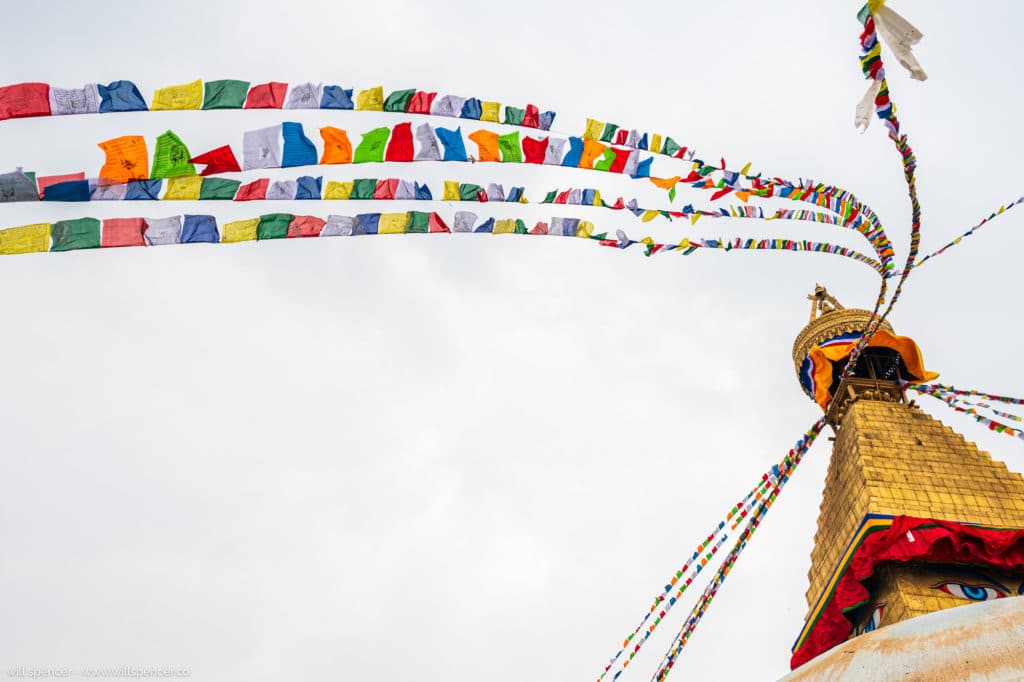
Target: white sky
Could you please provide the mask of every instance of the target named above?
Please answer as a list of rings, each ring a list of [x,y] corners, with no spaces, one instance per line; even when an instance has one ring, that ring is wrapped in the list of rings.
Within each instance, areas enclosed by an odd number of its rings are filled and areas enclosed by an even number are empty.
[[[569,680],[594,678],[665,582],[707,531],[819,414],[798,388],[789,350],[809,311],[804,296],[821,281],[847,306],[871,306],[878,280],[859,263],[820,254],[707,253],[650,258],[569,239],[409,236],[47,254],[2,259],[0,277],[4,300],[0,405],[0,666],[169,665],[188,667],[196,680],[364,679]],[[858,67],[857,3],[672,3],[540,2],[222,3],[180,1],[172,4],[16,3],[0,25],[5,83],[39,80],[66,87],[125,78],[152,89],[201,77],[413,87],[555,108],[557,129],[579,134],[584,115],[668,133],[705,156],[787,177],[810,177],[850,188],[877,210],[904,259],[909,211],[897,155],[876,120],[863,137],[852,126],[854,108],[866,86]],[[888,69],[893,96],[918,157],[926,253],[1021,193],[1019,2],[991,2],[972,12],[951,1],[893,3],[926,34],[916,51],[931,80],[913,83],[894,62]],[[809,555],[829,445],[822,438],[763,524],[675,669],[681,679],[774,679],[788,670],[789,648],[802,623]],[[927,365],[955,385],[1019,395],[1024,373],[1017,356],[1019,269],[1024,213],[1011,212],[913,275],[892,322],[922,345]],[[195,154],[239,138],[242,131],[286,119],[358,129],[372,127],[360,113],[191,112],[35,119],[0,123],[0,169],[95,173],[102,161],[94,143],[120,134],[177,131]],[[552,187],[598,183],[592,174],[416,165],[324,171],[329,177],[477,178]],[[170,215],[211,210],[212,205],[0,206],[0,226],[83,215]],[[1024,449],[929,400],[922,405],[1020,471]],[[780,234],[869,247],[831,226],[729,223],[706,228],[717,234]],[[646,679],[689,608],[681,604],[623,679]],[[293,209],[325,215],[337,206],[253,204],[216,210],[224,218]],[[645,232],[629,215],[594,212],[598,228]]]

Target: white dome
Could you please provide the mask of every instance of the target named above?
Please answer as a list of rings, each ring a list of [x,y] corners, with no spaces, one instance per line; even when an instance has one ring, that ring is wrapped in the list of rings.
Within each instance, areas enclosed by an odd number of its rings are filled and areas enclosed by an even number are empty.
[[[893,624],[843,642],[782,678],[780,682],[814,681],[851,682],[897,680],[903,682],[965,681],[990,682],[1018,682],[1024,679],[1024,597],[1011,597],[976,603],[939,611]]]

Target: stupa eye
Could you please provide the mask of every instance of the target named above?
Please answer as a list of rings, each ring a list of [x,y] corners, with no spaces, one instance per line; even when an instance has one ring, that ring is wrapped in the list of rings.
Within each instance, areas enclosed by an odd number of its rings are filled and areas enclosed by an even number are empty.
[[[984,601],[1001,598],[1007,596],[1002,590],[992,585],[987,585],[983,584],[975,585],[953,581],[948,581],[932,586],[935,588],[943,591],[957,598],[975,601]]]
[[[868,633],[879,627],[884,611],[885,604],[879,604],[874,609],[870,617],[863,627],[862,634]]]

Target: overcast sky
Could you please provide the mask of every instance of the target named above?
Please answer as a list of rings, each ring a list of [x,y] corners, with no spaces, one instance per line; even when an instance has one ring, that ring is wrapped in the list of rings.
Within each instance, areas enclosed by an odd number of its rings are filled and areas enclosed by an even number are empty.
[[[809,312],[805,295],[822,282],[847,306],[871,307],[878,279],[860,263],[820,254],[702,252],[649,258],[577,240],[462,235],[385,237],[81,252],[3,258],[0,415],[0,666],[171,665],[189,668],[196,680],[593,680],[697,541],[821,413],[798,388],[789,351]],[[849,188],[875,208],[904,259],[910,218],[898,157],[877,122],[861,137],[851,123],[865,84],[858,65],[857,3],[422,2],[356,3],[180,2],[14,3],[0,25],[4,82],[43,81],[66,87],[131,78],[144,91],[201,77],[412,87],[556,109],[556,130],[579,134],[586,115],[668,133],[703,156],[785,177],[810,177]],[[893,96],[918,158],[925,253],[1021,193],[1020,2],[989,2],[967,13],[960,2],[903,0],[892,4],[926,34],[916,53],[931,79],[914,83],[893,61],[887,69]],[[762,525],[674,670],[680,679],[773,679],[783,674],[805,611],[806,572],[830,444],[822,438]],[[915,273],[891,322],[921,344],[927,366],[958,386],[1021,394],[1019,269],[1024,213],[1010,213]],[[373,120],[357,112],[166,112],[8,121],[0,124],[0,169],[96,173],[103,160],[95,143],[125,133],[153,136],[171,127],[198,153],[280,120],[365,130]],[[331,180],[366,176],[500,181],[537,187],[596,185],[594,174],[412,165],[323,171]],[[65,217],[207,213],[212,205],[0,206],[0,227]],[[859,236],[830,226],[752,225],[732,220],[691,234],[786,235],[870,248]],[[1020,472],[1024,448],[923,397],[921,405]],[[623,679],[647,679],[690,606],[680,605]],[[327,215],[338,207],[307,203],[214,207],[222,219],[284,209]],[[593,212],[598,228],[645,232],[629,215]],[[607,186],[606,195],[641,193],[626,183]]]

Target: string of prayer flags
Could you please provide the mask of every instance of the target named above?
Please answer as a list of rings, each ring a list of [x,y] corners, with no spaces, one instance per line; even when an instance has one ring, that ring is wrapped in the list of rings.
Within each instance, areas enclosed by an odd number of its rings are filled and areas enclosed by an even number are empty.
[[[941,401],[954,410],[970,416],[990,430],[999,433],[1024,439],[1024,429],[1016,429],[978,413],[968,402],[958,398],[951,394],[925,388],[921,385],[912,385],[909,387],[923,395],[928,395]],[[1015,415],[1007,415],[1011,417]]]
[[[683,649],[719,590],[766,514],[826,424],[824,416],[817,420],[776,467],[777,477],[773,490],[757,504],[749,521],[740,534],[732,549],[727,553],[720,566],[710,581],[671,645],[653,679],[660,681],[666,679]]]
[[[923,257],[915,263],[913,267],[919,267],[925,262],[932,258],[942,254],[952,247],[960,243],[963,239],[972,235],[979,229],[995,218],[1018,205],[1024,204],[1024,195],[1006,204],[1005,204],[975,225],[936,251]]]

